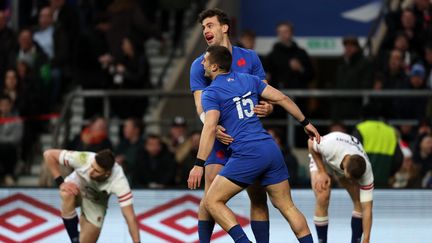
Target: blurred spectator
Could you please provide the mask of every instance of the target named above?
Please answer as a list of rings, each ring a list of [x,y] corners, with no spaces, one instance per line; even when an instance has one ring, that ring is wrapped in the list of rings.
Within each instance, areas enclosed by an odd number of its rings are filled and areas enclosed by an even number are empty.
[[[122,43],[124,38],[128,37],[137,43],[143,44],[148,38],[153,37],[161,38],[161,34],[158,29],[147,20],[138,4],[136,0],[114,0],[108,7],[108,12],[110,16],[110,22],[111,28],[107,31],[107,36],[110,52],[116,60],[121,58],[122,54]]]
[[[279,134],[281,134],[280,130],[279,130],[275,128],[270,128],[266,130],[273,138],[281,150],[281,151],[284,156],[285,163],[288,169],[290,178],[289,179],[290,185],[294,187],[302,184],[302,180],[300,180],[304,178],[299,178],[298,171],[299,173],[299,164],[296,157],[293,155],[291,151],[289,146],[285,146],[282,142]]]
[[[66,88],[65,76],[70,78],[71,55],[69,43],[69,37],[64,29],[53,25],[53,18],[51,10],[48,6],[41,9],[39,14],[38,29],[34,34],[34,40],[42,49],[47,56],[50,62],[50,74],[51,78],[49,84],[46,84],[48,90],[50,90],[49,104],[57,104],[62,93],[62,89]]]
[[[432,89],[432,42],[430,42],[426,45],[425,50],[425,58],[426,74],[426,86],[430,89]]]
[[[122,55],[109,69],[113,78],[111,89],[127,89],[134,90],[148,88],[150,87],[150,71],[149,62],[142,46],[138,43],[133,43],[131,39],[127,38],[124,38],[122,44]],[[147,97],[119,97],[113,99],[113,112],[121,118],[130,117],[142,117],[147,106]],[[124,107],[129,107],[128,109],[124,109]],[[139,105],[133,105],[135,104],[141,104]]]
[[[167,143],[171,152],[176,153],[178,147],[182,145],[187,139],[187,124],[185,118],[181,116],[175,116],[173,119],[172,123],[169,130],[169,134],[167,139]]]
[[[112,144],[108,136],[108,125],[106,119],[102,117],[96,117],[91,120],[89,125],[84,128],[81,133],[74,138],[65,148],[71,150],[86,151],[97,152],[104,149],[112,149]]]
[[[394,48],[390,53],[387,65],[383,68],[378,71],[376,75],[376,79],[374,85],[374,90],[399,89],[403,89],[404,85],[407,81],[407,75],[405,74],[405,70],[403,62],[403,56],[402,52]],[[387,108],[382,110],[383,114],[383,117],[390,118],[390,117],[395,118],[398,108],[393,106],[393,100],[386,98],[372,98],[372,102],[376,105],[381,107],[385,107]]]
[[[50,6],[55,26],[56,30],[67,33],[68,45],[69,49],[72,54],[75,49],[77,37],[80,32],[79,19],[77,9],[73,6],[69,4],[66,4],[66,0],[50,0]]]
[[[146,140],[144,147],[140,151],[138,155],[137,165],[132,177],[134,186],[146,186],[152,188],[163,188],[174,184],[176,166],[176,162],[173,154],[168,149],[166,145],[162,141],[161,137],[157,135],[149,135]]]
[[[372,70],[371,62],[363,56],[362,50],[356,37],[348,36],[343,38],[344,52],[341,64],[339,64],[337,71],[336,83],[334,88],[340,90],[349,90],[372,89]],[[359,110],[361,110],[362,103],[360,98],[339,98],[334,100],[332,107],[332,118],[336,119],[359,118]]]
[[[413,158],[414,162],[415,163],[420,166],[421,170],[420,175],[423,177],[430,171],[432,170],[432,135],[430,134],[424,134],[419,137],[419,138],[414,148]]]
[[[401,88],[406,81],[407,77],[405,73],[403,62],[403,54],[398,50],[395,49],[390,52],[390,56],[386,67],[383,72],[384,76],[383,84],[382,85],[383,89],[396,89]]]
[[[51,79],[50,74],[48,62],[48,58],[43,51],[33,40],[33,33],[28,29],[24,29],[19,32],[18,41],[19,47],[18,51],[15,55],[11,57],[10,63],[16,64],[18,62],[22,62],[26,64],[30,70],[30,76],[37,78],[41,78],[45,82],[47,82]]]
[[[21,157],[25,164],[22,172],[29,173],[31,165],[36,159],[38,159],[41,152],[39,146],[39,136],[44,129],[47,128],[48,123],[34,118],[44,113],[47,101],[44,99],[43,88],[39,78],[31,75],[31,70],[25,62],[19,61],[17,64],[17,71],[16,71],[19,87],[18,108],[21,116],[29,118],[24,121],[24,129],[22,141]]]
[[[190,171],[193,167],[195,162],[199,146],[200,138],[201,133],[199,131],[195,131],[191,133],[186,142],[183,143],[177,150],[175,156],[176,160],[178,163],[175,184],[180,186],[187,189],[187,180],[189,176]],[[204,186],[204,176],[201,182]]]
[[[21,107],[21,100],[23,99],[21,90],[16,71],[12,69],[8,69],[10,70],[7,70],[5,75],[4,82],[1,87],[1,93],[8,96],[11,99],[12,103],[12,111],[15,112],[19,112]]]
[[[389,178],[394,175],[401,165],[403,158],[401,150],[398,144],[398,138],[397,131],[391,126],[380,120],[379,121],[380,113],[376,106],[370,104],[363,108],[363,115],[364,121],[356,125],[352,135],[360,140],[370,160],[374,176],[374,181],[375,187],[379,188],[388,187]]]
[[[0,179],[4,179],[6,186],[11,186],[15,184],[14,171],[16,164],[18,160],[18,153],[19,147],[23,132],[23,128],[21,120],[18,117],[18,113],[12,111],[13,104],[11,98],[6,95],[0,95],[0,162]]]
[[[4,80],[3,79],[5,72],[9,67],[13,66],[13,63],[10,63],[10,58],[16,48],[16,37],[14,31],[8,27],[7,26],[7,18],[5,12],[0,10],[0,82]]]
[[[431,0],[413,0],[414,4],[412,8],[413,13],[416,17],[416,26],[419,26],[419,30],[421,34],[422,38],[423,41],[430,40],[432,39],[432,5],[430,1]]]
[[[140,149],[144,146],[144,141],[142,135],[143,128],[143,124],[141,120],[134,118],[129,118],[124,121],[123,127],[123,137],[120,142],[115,151],[116,157],[116,162],[122,166],[125,173],[127,177],[131,180],[132,174],[136,167],[138,153]]]
[[[239,41],[236,44],[236,46],[242,47],[242,48],[254,50],[255,49],[256,33],[252,30],[243,30],[240,35]],[[265,57],[262,56],[257,53],[259,57],[262,64],[264,65],[265,63]]]
[[[300,48],[293,39],[294,32],[294,28],[292,24],[288,22],[283,22],[278,24],[276,29],[278,38],[278,42],[274,45],[272,50],[268,55],[266,59],[267,65],[267,70],[269,77],[269,83],[278,88],[283,89],[303,89],[307,88],[314,77],[314,70],[309,56],[304,49]]]
[[[421,119],[425,117],[426,113],[426,109],[428,98],[420,96],[418,97],[409,97],[405,98],[399,97],[394,99],[394,109],[398,112],[394,115],[398,118],[409,119]],[[412,66],[409,76],[409,80],[402,84],[401,89],[412,90],[423,90],[427,89],[425,82],[425,70],[422,64],[417,63]]]
[[[411,150],[409,148],[407,143],[400,142],[401,149],[403,156],[403,160],[401,168],[396,172],[394,176],[390,178],[390,183],[391,187],[396,188],[419,188],[420,184],[418,173],[418,167],[413,163],[412,154]]]
[[[108,81],[110,77],[108,71],[109,65],[113,62],[113,58],[109,53],[109,49],[106,35],[110,27],[108,15],[101,13],[95,16],[94,22],[94,26],[91,30],[80,35],[78,39],[78,47],[73,59],[75,60],[76,72],[75,78],[79,83],[83,89],[108,89]],[[102,103],[100,99],[94,98],[86,98],[84,104],[85,109],[84,116],[85,118],[89,118],[100,112],[102,108]]]

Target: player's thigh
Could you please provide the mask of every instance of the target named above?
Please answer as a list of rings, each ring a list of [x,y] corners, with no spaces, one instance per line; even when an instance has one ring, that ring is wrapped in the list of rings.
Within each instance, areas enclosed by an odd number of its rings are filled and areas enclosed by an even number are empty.
[[[290,186],[288,180],[284,180],[284,181],[266,186],[266,190],[269,195],[270,199],[272,203],[276,208],[280,208],[283,206],[292,207],[294,204],[292,200],[290,189],[291,191]]]
[[[96,242],[100,234],[101,228],[95,225],[88,221],[85,215],[81,215],[80,220],[80,229],[81,227],[80,234],[80,242],[83,243],[91,243]]]
[[[104,203],[97,203],[87,198],[82,198],[81,203],[81,209],[82,215],[86,216],[86,220],[95,226],[101,228],[103,224],[106,213],[107,207],[108,206]]]
[[[218,174],[222,169],[225,166],[221,164],[207,164],[205,167],[205,190],[207,191],[210,186]]]
[[[265,204],[267,203],[267,199],[266,188],[261,185],[259,181],[257,181],[251,185],[247,188],[247,192],[250,199],[252,203],[257,204]]]
[[[212,183],[206,196],[206,207],[208,203],[219,202],[221,201],[225,203],[226,202],[239,192],[244,189],[244,188],[236,184],[230,180],[223,176],[218,175]]]

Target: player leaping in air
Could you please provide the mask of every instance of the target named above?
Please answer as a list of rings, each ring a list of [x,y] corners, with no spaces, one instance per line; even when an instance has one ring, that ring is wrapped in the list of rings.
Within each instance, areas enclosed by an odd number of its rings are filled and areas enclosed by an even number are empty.
[[[198,20],[203,29],[203,36],[209,46],[223,46],[229,49],[232,54],[233,58],[231,69],[238,72],[246,73],[258,76],[261,80],[265,80],[265,73],[258,56],[254,51],[231,45],[229,38],[230,19],[226,13],[219,9],[208,9],[200,13]],[[218,131],[217,136],[220,141],[216,140],[211,154],[204,165],[197,165],[191,170],[189,179],[201,181],[201,177],[205,172],[205,179],[204,194],[199,207],[198,218],[198,225],[199,239],[201,243],[209,243],[214,226],[214,221],[203,205],[208,190],[213,180],[225,164],[229,156],[227,153],[227,145],[233,141],[232,137],[224,133],[224,128],[218,125]],[[269,218],[267,202],[267,197],[264,188],[258,184],[250,185],[247,190],[251,203],[251,227],[257,241],[265,243],[269,241]],[[190,88],[193,93],[197,113],[202,121],[204,122],[205,117],[201,103],[201,93],[212,81],[204,76],[204,69],[201,63],[203,59],[204,55],[202,55],[193,62],[190,72]],[[273,109],[272,105],[263,101],[254,106],[254,112],[261,117],[265,116],[271,113]]]

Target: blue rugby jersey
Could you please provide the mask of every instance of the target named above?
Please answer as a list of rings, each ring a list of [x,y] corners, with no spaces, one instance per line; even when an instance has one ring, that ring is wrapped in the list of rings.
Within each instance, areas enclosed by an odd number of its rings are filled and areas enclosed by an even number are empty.
[[[264,80],[266,76],[262,65],[260,60],[256,52],[252,50],[248,49],[241,48],[236,46],[232,46],[232,55],[233,59],[231,67],[231,71],[251,74],[257,76],[262,80]],[[205,54],[203,54],[195,59],[191,66],[190,71],[190,88],[192,92],[199,90],[204,90],[212,81],[204,76],[204,68],[201,63]]]

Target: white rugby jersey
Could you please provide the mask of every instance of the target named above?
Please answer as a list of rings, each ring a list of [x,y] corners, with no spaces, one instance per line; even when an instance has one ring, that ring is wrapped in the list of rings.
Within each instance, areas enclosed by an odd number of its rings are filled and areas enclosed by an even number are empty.
[[[320,145],[314,140],[313,150],[320,153],[324,162],[334,171],[339,175],[342,176],[344,175],[344,171],[340,168],[343,158],[347,155],[360,155],[365,159],[366,163],[366,168],[365,172],[361,178],[358,182],[360,186],[360,191],[361,201],[363,201],[367,198],[362,197],[362,194],[366,191],[372,191],[374,187],[374,179],[372,170],[370,162],[366,153],[364,150],[362,145],[358,139],[348,134],[340,132],[333,132],[321,137]]]
[[[113,166],[111,175],[106,180],[101,182],[90,179],[89,172],[92,164],[95,159],[96,153],[91,152],[71,151],[64,150],[60,152],[59,163],[66,166],[74,169],[74,172],[65,179],[65,181],[76,183],[79,186],[81,195],[82,196],[98,204],[107,205],[110,194],[114,194],[118,197],[118,201],[121,207],[127,206],[132,204],[132,193],[129,184],[121,166],[116,163]]]

